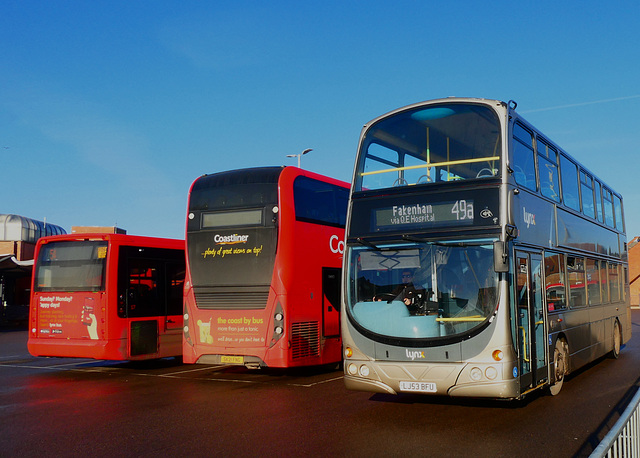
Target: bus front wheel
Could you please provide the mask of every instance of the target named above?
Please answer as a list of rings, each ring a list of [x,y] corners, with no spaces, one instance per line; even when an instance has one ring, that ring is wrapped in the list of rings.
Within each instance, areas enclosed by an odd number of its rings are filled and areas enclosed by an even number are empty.
[[[550,393],[555,396],[559,393],[563,385],[564,379],[568,371],[568,358],[569,354],[568,349],[568,345],[564,339],[561,338],[556,341],[553,358],[554,370],[554,374],[555,378],[554,381],[550,387]]]

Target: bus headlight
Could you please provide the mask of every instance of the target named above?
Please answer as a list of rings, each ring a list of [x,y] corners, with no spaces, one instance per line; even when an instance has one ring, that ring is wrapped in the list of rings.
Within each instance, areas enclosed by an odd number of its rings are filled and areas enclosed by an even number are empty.
[[[490,366],[486,368],[485,372],[485,376],[490,380],[495,380],[498,374],[498,372],[496,368],[492,366]]]
[[[283,332],[283,328],[279,326],[275,328],[275,333],[279,335],[281,335]]]
[[[188,326],[184,326],[183,330],[184,330],[185,333],[188,333],[189,332],[189,328]]]
[[[362,377],[368,377],[370,372],[368,366],[364,365],[362,365],[359,370],[359,372]]]
[[[357,366],[354,364],[352,363],[347,366],[347,370],[350,375],[356,375],[358,371]]]
[[[282,321],[283,319],[283,314],[281,313],[276,313],[275,317],[274,317],[276,321]]]
[[[475,367],[471,369],[470,374],[471,379],[475,381],[480,381],[482,378],[482,370],[477,367]]]

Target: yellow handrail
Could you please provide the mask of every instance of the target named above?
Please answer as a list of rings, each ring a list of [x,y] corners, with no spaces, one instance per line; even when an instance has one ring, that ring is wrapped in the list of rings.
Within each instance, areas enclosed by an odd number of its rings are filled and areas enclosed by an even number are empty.
[[[487,318],[479,316],[470,316],[468,317],[464,317],[442,318],[436,318],[437,323],[438,322],[465,322],[469,321],[476,322],[483,321]]]
[[[526,330],[524,327],[520,326],[521,331],[522,329],[523,339],[523,360],[526,362],[530,362],[528,357],[527,354],[527,348],[528,344],[526,336]]]
[[[448,161],[433,163],[427,163],[423,165],[418,165],[402,167],[366,172],[362,172],[360,176],[365,176],[377,174],[387,173],[396,171],[400,171],[434,167],[439,166],[445,166],[465,164],[475,163],[487,161],[498,160],[501,158],[498,156],[491,156],[489,157],[479,158],[459,160],[453,161]]]
[[[523,360],[526,362],[530,362],[528,357],[527,354],[527,350],[528,344],[526,336],[526,331],[525,327],[522,326],[518,327],[522,330],[523,338]],[[534,323],[537,325],[544,324],[544,322],[542,321],[538,321]]]

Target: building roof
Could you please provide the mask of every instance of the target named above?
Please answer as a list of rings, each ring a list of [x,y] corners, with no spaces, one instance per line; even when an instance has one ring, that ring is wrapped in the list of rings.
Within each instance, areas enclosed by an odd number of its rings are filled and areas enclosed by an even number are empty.
[[[66,232],[62,227],[44,222],[13,214],[0,214],[0,241],[19,241],[35,243],[40,237],[52,235],[66,234]]]

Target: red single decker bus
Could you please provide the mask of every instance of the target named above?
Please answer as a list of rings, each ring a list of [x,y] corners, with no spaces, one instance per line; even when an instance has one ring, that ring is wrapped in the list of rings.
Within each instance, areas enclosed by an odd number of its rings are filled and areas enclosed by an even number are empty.
[[[267,167],[236,170],[202,176],[194,181],[190,191],[186,229],[187,273],[185,286],[183,360],[187,363],[243,365],[250,368],[307,366],[333,363],[341,361],[340,312],[340,288],[346,214],[349,184],[293,167]]]
[[[36,246],[30,309],[28,349],[33,356],[76,357],[109,360],[136,360],[181,356],[182,326],[181,312],[185,270],[184,241],[117,234],[71,234],[40,238]]]

